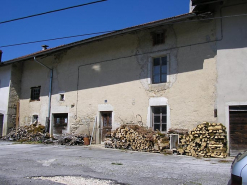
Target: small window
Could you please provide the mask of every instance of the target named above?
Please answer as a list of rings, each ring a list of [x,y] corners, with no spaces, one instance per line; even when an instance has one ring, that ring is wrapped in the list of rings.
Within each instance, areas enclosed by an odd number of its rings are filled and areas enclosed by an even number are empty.
[[[40,86],[38,87],[32,87],[31,90],[31,99],[32,101],[37,100],[39,101],[40,99],[40,91],[41,87]]]
[[[153,61],[152,80],[153,85],[154,84],[161,83],[166,83],[167,81],[167,69],[168,71],[167,62],[167,56],[164,57],[154,58]]]
[[[33,115],[32,119],[32,123],[35,123],[36,122],[37,124],[38,120],[38,115]]]
[[[161,32],[153,33],[153,45],[159,45],[165,43],[165,32],[163,31]]]
[[[152,122],[153,128],[156,132],[156,130],[163,132],[166,132],[167,130],[167,107],[165,106],[154,106],[156,107],[152,107],[152,116],[153,114],[152,119],[153,117]]]
[[[60,101],[65,101],[65,95],[64,94],[60,94]]]

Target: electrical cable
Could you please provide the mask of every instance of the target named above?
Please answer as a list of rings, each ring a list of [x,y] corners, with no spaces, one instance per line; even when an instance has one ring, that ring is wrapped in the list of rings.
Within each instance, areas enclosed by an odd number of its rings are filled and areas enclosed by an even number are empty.
[[[100,1],[96,1],[88,3],[77,5],[73,6],[60,9],[49,11],[41,13],[31,15],[23,17],[13,19],[5,21],[0,22],[0,24],[2,24],[6,23],[20,20],[29,18],[38,16],[52,13],[61,11],[70,9],[80,7],[89,5],[98,3],[103,2],[108,0],[98,0]]]
[[[50,41],[64,39],[78,37],[92,35],[103,34],[108,33],[114,31],[118,31],[116,30],[113,30],[109,31],[105,31],[92,33],[88,33],[79,35],[75,35],[71,36],[61,37],[49,39],[40,40],[36,41],[24,42],[25,43],[12,44],[8,45],[0,46],[0,48],[14,46],[29,44],[41,42],[48,41]]]
[[[0,46],[0,48],[6,47],[19,46],[17,45],[31,44],[45,41],[49,41],[65,39],[69,38],[85,36],[89,35],[100,34],[108,33],[116,31],[120,31],[123,29],[118,29],[120,30],[114,30],[98,32],[92,33],[88,33],[80,35],[76,35],[61,37],[57,38],[47,39],[35,41],[33,41],[22,43],[13,44]],[[219,17],[207,18],[192,20],[184,21],[169,23],[163,23],[163,25],[179,24],[182,23],[194,22],[210,20],[220,19],[227,18],[238,17],[243,16],[247,16],[247,14],[238,14],[240,15],[223,16]],[[142,30],[146,30],[144,29],[139,29]],[[148,29],[150,28],[145,28]]]

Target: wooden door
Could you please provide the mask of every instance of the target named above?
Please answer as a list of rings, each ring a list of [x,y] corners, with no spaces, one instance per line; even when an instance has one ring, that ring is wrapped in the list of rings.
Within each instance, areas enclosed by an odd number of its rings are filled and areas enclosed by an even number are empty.
[[[112,121],[112,112],[101,112],[101,123],[102,127],[100,128],[102,128],[101,141],[104,142],[104,139],[107,137],[111,137]]]
[[[230,106],[229,118],[230,128],[230,155],[232,156],[237,155],[237,153],[247,150],[247,106]]]

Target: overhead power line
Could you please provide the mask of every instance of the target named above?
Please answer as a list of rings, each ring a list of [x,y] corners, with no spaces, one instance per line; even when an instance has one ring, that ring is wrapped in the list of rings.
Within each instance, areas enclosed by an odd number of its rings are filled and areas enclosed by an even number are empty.
[[[110,31],[106,31],[100,32],[90,33],[78,35],[68,36],[55,38],[40,40],[27,42],[15,44],[6,45],[2,46],[0,46],[0,48],[7,47],[22,45],[35,43],[47,41],[51,41],[64,39],[77,37],[86,36],[93,35],[102,34],[109,33],[113,31],[118,31],[116,30],[112,30]]]
[[[43,15],[52,13],[61,11],[70,9],[80,7],[89,5],[98,3],[103,2],[108,0],[98,0],[100,1],[96,1],[88,3],[77,5],[73,6],[60,9],[49,11],[41,13],[36,14],[23,17],[13,19],[0,22],[0,24],[2,24],[6,23],[20,20],[29,18]]]
[[[119,29],[119,30],[102,31],[102,32],[89,33],[78,35],[68,36],[56,38],[47,39],[35,41],[26,42],[22,43],[13,44],[0,46],[0,48],[7,47],[16,46],[20,45],[31,44],[41,42],[48,41],[59,40],[63,39],[79,37],[84,36],[100,34],[108,33],[116,31],[120,31],[123,29]],[[179,24],[182,23],[194,22],[210,20],[214,20],[226,18],[230,18],[243,16],[247,16],[247,14],[237,14],[239,15],[234,15],[218,17],[206,18],[193,20],[189,20],[177,22],[171,22],[163,23],[163,25]],[[140,30],[150,29],[148,28],[144,28]]]

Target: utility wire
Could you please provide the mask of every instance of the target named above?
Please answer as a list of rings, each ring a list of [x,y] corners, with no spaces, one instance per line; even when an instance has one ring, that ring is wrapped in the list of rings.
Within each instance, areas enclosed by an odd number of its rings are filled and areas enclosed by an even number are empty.
[[[80,7],[89,5],[98,3],[103,2],[108,0],[98,0],[100,1],[96,1],[88,3],[77,5],[73,6],[60,9],[50,11],[36,14],[23,17],[13,19],[5,21],[0,22],[0,24],[2,24],[6,23],[20,20],[29,18],[42,15],[48,14],[61,11],[70,9]]]
[[[62,37],[55,38],[42,40],[34,41],[27,42],[15,44],[6,45],[2,46],[0,46],[0,48],[7,47],[22,45],[36,43],[40,42],[49,41],[64,39],[78,37],[92,35],[102,34],[109,33],[113,31],[118,31],[116,30],[112,30],[110,31],[104,31],[100,32],[90,33],[85,34],[77,35]]]
[[[92,33],[88,33],[80,35],[67,36],[63,37],[49,39],[34,41],[27,42],[14,44],[0,46],[0,48],[7,47],[16,46],[20,45],[36,43],[40,42],[47,41],[57,40],[70,38],[77,37],[85,36],[90,35],[101,34],[108,33],[116,31],[120,31],[123,29],[118,29],[120,30],[114,30],[98,32]],[[247,14],[241,14],[237,15],[225,16],[219,17],[205,18],[201,19],[191,20],[176,22],[170,23],[172,22],[164,23],[162,24],[164,25],[178,24],[181,23],[194,22],[210,20],[213,20],[227,18],[238,17],[243,16],[247,16]],[[143,28],[145,29],[141,29],[141,30],[150,29],[148,28]]]

